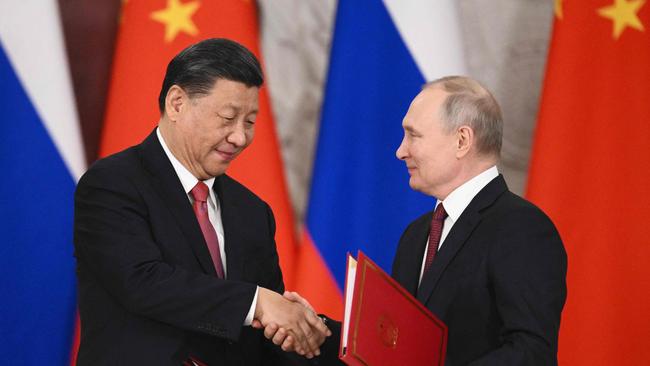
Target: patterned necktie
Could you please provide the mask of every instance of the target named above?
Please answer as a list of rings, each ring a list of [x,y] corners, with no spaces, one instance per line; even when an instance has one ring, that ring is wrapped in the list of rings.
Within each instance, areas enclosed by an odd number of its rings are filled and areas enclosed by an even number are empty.
[[[444,221],[448,215],[444,208],[442,203],[438,205],[435,211],[434,211],[429,234],[429,240],[427,253],[424,270],[424,275],[429,270],[437,253],[441,237]]]
[[[207,200],[209,189],[203,182],[199,181],[191,191],[191,194],[194,199],[193,208],[211,256],[218,278],[224,278],[224,272],[217,234],[212,224],[209,220]]]

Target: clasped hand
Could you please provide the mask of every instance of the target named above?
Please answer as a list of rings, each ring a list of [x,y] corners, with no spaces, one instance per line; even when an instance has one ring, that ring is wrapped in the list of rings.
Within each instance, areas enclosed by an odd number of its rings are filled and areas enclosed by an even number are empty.
[[[268,289],[260,288],[258,295],[258,299],[252,326],[259,329],[264,329],[264,335],[285,351],[294,351],[306,357],[311,358],[320,354],[319,348],[327,336],[331,336],[331,332],[324,323],[317,315],[309,303],[295,292],[287,292],[282,296]]]

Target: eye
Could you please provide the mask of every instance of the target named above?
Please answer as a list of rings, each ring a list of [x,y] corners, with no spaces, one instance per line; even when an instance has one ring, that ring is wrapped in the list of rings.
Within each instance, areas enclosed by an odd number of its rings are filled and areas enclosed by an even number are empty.
[[[236,118],[234,117],[222,117],[221,116],[223,125],[230,126],[236,124]]]

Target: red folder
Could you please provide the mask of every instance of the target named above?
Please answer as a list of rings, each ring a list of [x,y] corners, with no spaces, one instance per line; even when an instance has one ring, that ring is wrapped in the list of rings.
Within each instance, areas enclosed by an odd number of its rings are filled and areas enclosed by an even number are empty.
[[[359,250],[358,261],[348,254],[347,263],[345,315],[342,330],[339,358],[349,366],[364,365],[370,366],[379,365],[432,365],[440,366],[444,365],[447,341],[447,327],[406,290]]]

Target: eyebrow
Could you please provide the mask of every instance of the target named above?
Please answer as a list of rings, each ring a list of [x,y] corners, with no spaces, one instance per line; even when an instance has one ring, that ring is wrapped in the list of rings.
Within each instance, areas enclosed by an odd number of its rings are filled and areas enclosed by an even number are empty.
[[[239,113],[243,108],[242,106],[233,104],[232,103],[228,103],[228,104],[221,108],[221,110],[228,108],[233,110],[237,113]],[[248,114],[258,114],[259,112],[259,108],[258,108],[250,111]]]

